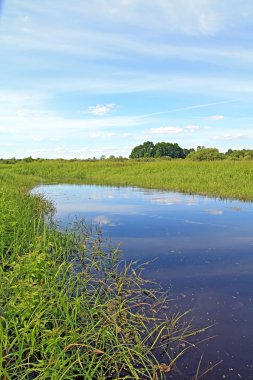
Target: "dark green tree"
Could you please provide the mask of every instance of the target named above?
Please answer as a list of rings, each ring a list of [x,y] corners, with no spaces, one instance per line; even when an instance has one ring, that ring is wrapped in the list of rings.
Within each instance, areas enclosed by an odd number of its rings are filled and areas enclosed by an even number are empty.
[[[182,158],[186,158],[190,153],[195,151],[195,149],[194,148],[186,149],[188,148],[183,148],[183,155],[184,157]]]
[[[159,142],[155,144],[155,149],[154,147],[155,153],[155,157],[159,157],[170,156],[171,158],[171,146],[174,145],[169,143],[163,142]]]
[[[171,155],[172,158],[184,158],[183,155],[183,150],[177,143],[173,143],[175,144],[172,144]]]
[[[154,143],[149,141],[148,141],[138,146],[134,147],[130,155],[130,158],[140,158],[153,157],[154,155]]]
[[[234,149],[233,151],[230,147],[225,153],[226,157],[227,156],[231,155],[234,151]]]
[[[154,145],[154,143],[149,141],[147,141],[142,144],[135,147],[133,149],[130,155],[130,158],[148,158],[153,157],[157,158],[164,157],[169,157],[174,159],[177,158],[184,158],[192,151],[194,151],[194,149],[184,149],[179,146],[178,143],[163,142],[159,142]]]
[[[185,158],[184,151],[177,143],[172,143],[160,142],[156,144],[154,148],[155,152],[155,157],[163,157],[165,156],[173,158]]]

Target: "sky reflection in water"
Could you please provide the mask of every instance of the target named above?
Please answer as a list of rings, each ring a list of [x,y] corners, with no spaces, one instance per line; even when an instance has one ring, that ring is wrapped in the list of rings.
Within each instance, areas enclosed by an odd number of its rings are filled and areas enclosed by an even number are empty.
[[[223,201],[212,198],[151,190],[94,186],[61,185],[53,186],[38,187],[34,192],[40,192],[53,201],[57,210],[56,219],[60,227],[71,225],[74,220],[84,218],[89,222],[102,225],[104,235],[110,237],[114,245],[121,243],[125,258],[144,262],[156,258],[145,272],[145,276],[159,282],[165,289],[169,289],[175,299],[175,304],[179,305],[179,309],[192,308],[195,319],[205,325],[215,323],[211,333],[218,337],[206,344],[206,358],[214,363],[223,358],[224,362],[217,369],[209,374],[208,379],[253,379],[253,277],[253,257],[252,253],[253,243],[253,204],[227,200]]]

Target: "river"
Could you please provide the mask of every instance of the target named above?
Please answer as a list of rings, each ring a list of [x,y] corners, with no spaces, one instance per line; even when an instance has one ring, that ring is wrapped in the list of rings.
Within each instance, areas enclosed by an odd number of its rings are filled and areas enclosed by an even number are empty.
[[[157,282],[172,295],[174,307],[183,311],[192,308],[191,317],[196,326],[212,325],[209,334],[215,337],[204,343],[201,348],[204,353],[202,366],[211,366],[221,361],[219,365],[209,372],[205,378],[209,380],[228,379],[253,379],[253,204],[234,200],[227,200],[155,190],[86,185],[49,185],[37,187],[33,192],[42,194],[54,202],[56,209],[55,219],[61,229],[71,225],[74,220],[85,218],[88,223],[98,224],[102,226],[104,237],[108,236],[116,247],[120,243],[124,260],[139,260],[140,263],[154,259],[143,275]]]

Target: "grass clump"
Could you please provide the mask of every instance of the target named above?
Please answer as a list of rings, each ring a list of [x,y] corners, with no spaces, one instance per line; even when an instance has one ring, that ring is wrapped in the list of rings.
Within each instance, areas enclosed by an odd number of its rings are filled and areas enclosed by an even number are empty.
[[[191,338],[197,333],[187,321],[184,314],[174,315],[167,310],[169,305],[165,296],[158,288],[143,279],[141,274],[143,267],[137,267],[134,263],[126,264],[122,262],[118,251],[103,242],[100,232],[82,224],[69,231],[61,232],[52,224],[45,223],[45,215],[49,218],[53,208],[41,198],[29,195],[25,190],[36,182],[32,177],[10,174],[5,177],[0,175],[1,186],[0,205],[2,217],[0,223],[1,238],[0,255],[0,380],[39,379],[43,380],[80,379],[165,379],[170,372],[178,370],[178,360],[192,347]]]

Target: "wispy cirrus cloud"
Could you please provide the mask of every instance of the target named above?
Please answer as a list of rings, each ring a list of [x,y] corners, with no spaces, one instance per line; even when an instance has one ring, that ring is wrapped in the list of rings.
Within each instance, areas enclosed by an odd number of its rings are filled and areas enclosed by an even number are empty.
[[[121,1],[109,0],[105,1],[95,0],[84,7],[82,0],[77,0],[75,4],[63,1],[54,1],[54,8],[49,0],[45,0],[42,7],[38,2],[22,1],[13,0],[13,7],[17,9],[11,16],[3,20],[11,26],[11,33],[2,33],[2,43],[19,49],[65,53],[67,55],[79,55],[87,58],[116,57],[120,58],[124,52],[128,54],[143,54],[180,57],[185,59],[216,60],[220,57],[241,60],[253,60],[253,54],[247,49],[237,49],[224,47],[220,49],[211,46],[207,48],[205,44],[191,46],[187,43],[181,45],[165,42],[161,39],[145,37],[140,31],[144,28],[154,32],[153,35],[169,35],[176,32],[185,35],[214,35],[233,26],[250,22],[253,7],[251,0],[245,0],[240,4],[234,0],[224,0],[222,5],[219,0],[194,0],[194,7],[191,0],[181,0],[170,2],[166,0],[146,0],[132,1],[125,4]],[[145,17],[142,16],[145,7]],[[8,11],[7,3],[5,9]],[[57,18],[60,13],[61,17]]]
[[[0,69],[3,74],[0,95],[0,119],[1,145],[11,149],[0,150],[7,156],[11,156],[23,150],[25,156],[38,152],[47,156],[57,154],[68,157],[95,155],[128,153],[136,142],[148,138],[161,141],[166,139],[177,142],[182,146],[206,145],[213,139],[220,141],[219,146],[230,147],[230,140],[234,140],[234,146],[251,144],[253,77],[251,73],[253,54],[251,47],[253,5],[252,0],[172,0],[95,0],[91,2],[59,0],[39,2],[28,0],[4,2],[1,18],[1,52]],[[111,145],[111,150],[106,147],[109,140]]]

